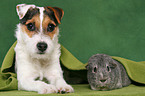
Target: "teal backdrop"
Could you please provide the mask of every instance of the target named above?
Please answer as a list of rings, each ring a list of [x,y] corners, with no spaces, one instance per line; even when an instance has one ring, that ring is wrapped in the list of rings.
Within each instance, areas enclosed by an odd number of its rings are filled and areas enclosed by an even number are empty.
[[[1,0],[0,5],[0,64],[1,64],[5,55],[10,47],[16,40],[14,36],[17,22],[19,23],[18,17],[15,9],[16,5],[22,3],[31,4],[35,4],[38,6],[54,6],[61,7],[65,13],[60,26],[60,43],[68,50],[78,59],[82,62],[86,63],[89,57],[97,53],[104,53],[113,56],[117,56],[129,59],[135,61],[145,61],[145,0]]]

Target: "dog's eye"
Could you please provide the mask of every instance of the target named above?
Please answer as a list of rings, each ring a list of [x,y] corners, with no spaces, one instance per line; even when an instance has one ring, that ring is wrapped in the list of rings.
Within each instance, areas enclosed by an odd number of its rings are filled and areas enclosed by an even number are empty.
[[[47,28],[48,33],[49,32],[52,32],[55,28],[56,26],[53,24],[49,24]]]
[[[35,24],[34,23],[30,23],[26,25],[28,30],[33,31],[35,30]]]

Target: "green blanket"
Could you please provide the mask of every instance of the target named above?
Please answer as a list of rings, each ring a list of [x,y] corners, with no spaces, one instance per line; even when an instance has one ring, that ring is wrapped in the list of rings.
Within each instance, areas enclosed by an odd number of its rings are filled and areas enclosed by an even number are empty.
[[[0,9],[1,14],[0,17],[0,57],[1,55],[0,61],[4,60],[1,67],[0,76],[0,96],[4,96],[8,95],[15,96],[30,95],[37,96],[37,93],[35,92],[17,91],[17,84],[16,75],[14,72],[14,47],[16,43],[12,46],[5,56],[5,53],[9,47],[15,40],[14,35],[13,37],[15,26],[18,22],[18,17],[15,11],[15,6],[20,3],[35,4],[39,6],[55,6],[60,7],[65,11],[64,17],[60,26],[60,43],[64,46],[61,46],[62,50],[62,54],[60,59],[63,65],[71,71],[76,70],[84,71],[88,60],[91,55],[98,53],[102,53],[110,55],[114,59],[122,63],[125,67],[130,78],[135,81],[139,83],[145,84],[145,62],[139,62],[141,61],[145,61],[145,16],[145,0],[25,0],[25,2],[22,0],[3,0],[0,4],[1,8]],[[74,89],[75,89],[75,93],[66,94],[64,95],[80,96],[78,95],[95,96],[97,95],[102,96],[110,96],[114,95],[121,96],[145,96],[145,86],[137,86],[133,84],[127,87],[120,89],[109,91],[94,91],[90,89],[88,83],[83,85],[73,85]],[[82,75],[86,76],[86,72]],[[52,94],[50,95],[54,96],[57,94]]]
[[[145,90],[144,92],[145,88],[144,87],[140,87],[133,85],[129,85],[131,86],[120,89],[109,91],[95,91],[91,90],[87,84],[82,84],[84,85],[72,85],[73,89],[74,87],[75,93],[63,94],[48,94],[50,95],[46,94],[42,95],[36,93],[36,92],[20,91],[15,90],[11,91],[13,90],[9,91],[4,91],[0,92],[0,96],[144,96],[145,92]]]
[[[18,93],[19,95],[29,94],[34,96],[39,95],[35,93],[37,92],[32,92],[18,91],[20,92],[14,91],[9,91],[8,93],[5,91],[3,90],[17,90],[17,82],[16,75],[14,72],[14,58],[15,54],[14,52],[14,48],[16,44],[16,41],[9,50],[7,54],[6,55],[1,68],[0,77],[0,90],[2,90],[5,92],[0,92],[0,96],[4,95],[3,96],[14,93],[13,96],[16,96]],[[127,87],[123,87],[125,88],[109,91],[94,91],[90,89],[88,83],[86,86],[86,84],[84,85],[73,85],[74,89],[75,89],[75,93],[70,93],[65,95],[69,95],[72,96],[81,95],[92,96],[96,94],[103,95],[111,96],[114,95],[118,95],[120,96],[120,94],[123,95],[134,96],[132,95],[136,96],[137,94],[141,94],[145,95],[145,91],[141,91],[141,90],[145,90],[145,87],[142,86],[138,87],[140,86],[131,85]],[[126,59],[118,57],[113,56],[112,58],[117,60],[122,63],[125,67],[130,78],[135,81],[139,83],[145,84],[145,75],[144,77],[145,71],[145,62],[136,62]],[[61,59],[62,64],[67,68],[71,70],[85,70],[85,66],[87,65],[82,63],[77,59],[66,49],[62,46],[61,45],[61,50],[62,54],[60,59]],[[54,96],[57,94],[52,94],[50,95]],[[125,91],[127,92],[122,94],[122,92],[125,92]],[[85,75],[87,74],[82,74]],[[142,93],[137,93],[140,92]]]

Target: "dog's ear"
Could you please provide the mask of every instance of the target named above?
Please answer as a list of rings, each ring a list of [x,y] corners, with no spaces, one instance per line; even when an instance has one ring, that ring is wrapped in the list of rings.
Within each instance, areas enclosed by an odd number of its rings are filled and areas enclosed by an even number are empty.
[[[56,7],[52,7],[48,6],[47,8],[54,12],[54,15],[58,23],[61,24],[61,20],[64,14],[64,11],[60,8]]]
[[[32,7],[33,8],[37,7],[34,5],[29,5],[23,4],[19,4],[16,6],[16,10],[20,20],[21,19],[25,16],[26,12],[27,14],[28,9]]]

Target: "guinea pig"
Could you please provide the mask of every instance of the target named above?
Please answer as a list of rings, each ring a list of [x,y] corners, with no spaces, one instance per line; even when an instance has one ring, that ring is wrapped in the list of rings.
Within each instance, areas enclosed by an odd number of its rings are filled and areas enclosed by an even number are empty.
[[[122,64],[121,64],[115,60],[113,59],[109,56],[105,54],[96,54],[89,58],[88,63],[87,67],[86,65],[87,71],[87,76],[89,84],[92,90],[109,90],[121,88],[129,85],[130,83],[131,85],[131,81],[128,76],[125,69]]]

